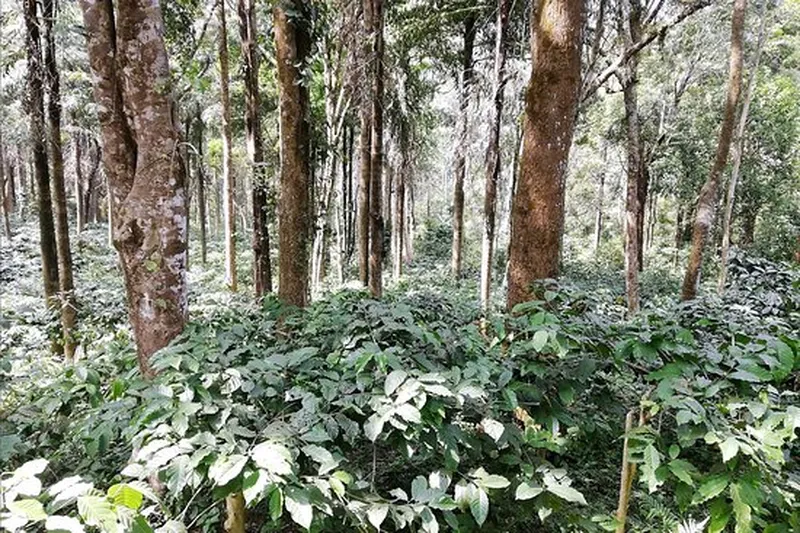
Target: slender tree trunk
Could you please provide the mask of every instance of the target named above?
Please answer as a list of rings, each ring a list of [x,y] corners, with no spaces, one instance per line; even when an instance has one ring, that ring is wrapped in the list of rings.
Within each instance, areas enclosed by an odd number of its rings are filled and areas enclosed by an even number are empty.
[[[96,224],[99,220],[99,205],[100,191],[99,193],[100,182],[98,179],[98,174],[101,157],[101,147],[94,137],[90,135],[90,161],[91,167],[88,176],[86,187],[84,191],[84,199],[83,203],[84,213],[84,221]]]
[[[44,292],[48,305],[55,305],[55,299],[59,289],[58,261],[50,184],[50,174],[48,169],[44,104],[44,88],[43,83],[44,71],[42,63],[41,36],[36,0],[23,0],[26,31],[26,45],[28,65],[27,79],[30,144],[33,158],[33,166],[37,192],[41,252]]]
[[[719,182],[727,162],[733,133],[736,112],[741,88],[743,55],[742,50],[746,5],[746,0],[735,0],[733,9],[728,89],[723,119],[714,163],[708,178],[700,191],[692,238],[692,247],[688,265],[682,288],[681,299],[685,301],[696,298],[699,282],[703,251],[708,233],[713,223],[715,212]]]
[[[258,75],[259,71],[259,58],[257,46],[257,32],[255,0],[239,0],[238,7],[244,64],[245,96],[246,104],[245,125],[248,154],[252,168],[252,186],[253,232],[252,241],[253,255],[253,275],[256,297],[262,296],[265,292],[272,292],[270,253],[270,245],[268,229],[268,185],[263,166],[264,156],[260,117],[260,96]]]
[[[229,290],[235,293],[238,289],[236,262],[236,184],[232,166],[231,145],[231,111],[229,91],[229,59],[227,39],[225,0],[218,0],[219,33],[218,38],[218,52],[220,75],[220,88],[222,108],[222,164],[224,232],[225,252],[225,282]]]
[[[642,239],[641,233],[640,215],[643,211],[641,188],[643,184],[644,166],[637,98],[638,56],[633,55],[623,68],[621,73],[626,122],[627,144],[627,181],[625,231],[625,277],[627,308],[629,313],[636,313],[639,309],[639,281],[638,276],[640,269]],[[619,30],[626,50],[630,50],[640,39],[641,27],[641,6],[638,0],[621,0],[619,8]]]
[[[650,195],[650,173],[647,159],[645,154],[644,143],[640,140],[641,150],[640,155],[641,169],[639,173],[639,180],[637,188],[638,199],[636,216],[638,245],[637,247],[638,261],[637,261],[639,272],[644,271],[645,231],[645,215]]]
[[[197,181],[197,197],[201,258],[201,262],[204,266],[207,261],[207,219],[206,196],[205,174],[204,167],[204,131],[205,127],[199,107],[196,112],[195,121],[195,144],[197,151],[196,160],[196,168],[195,172]]]
[[[29,174],[27,171],[27,161],[24,155],[23,143],[17,144],[16,157],[17,165],[20,182],[19,193],[19,198],[17,202],[18,215],[22,221],[26,220],[30,202],[34,199],[30,192],[33,187],[28,178]]]
[[[10,192],[9,182],[13,177],[13,173],[7,170],[6,165],[5,148],[2,137],[2,130],[0,127],[0,201],[3,212],[5,235],[10,242],[12,235],[10,221],[10,214],[13,210]]]
[[[538,279],[558,277],[564,204],[564,180],[573,132],[581,80],[581,36],[585,15],[585,0],[543,0],[533,14],[531,21],[533,70],[526,94],[523,143],[518,181],[512,205],[507,305],[510,311],[514,306],[531,298],[531,283]]]
[[[605,184],[606,173],[604,164],[604,168],[600,170],[596,203],[595,224],[594,232],[593,249],[594,254],[597,255],[601,243],[603,230],[603,214],[604,206]]]
[[[467,152],[469,122],[468,118],[471,87],[473,75],[473,53],[475,34],[475,16],[471,12],[464,21],[464,30],[460,96],[459,105],[459,127],[456,151],[452,217],[452,226],[453,230],[451,256],[451,270],[453,277],[457,279],[461,278],[464,232],[464,184],[467,168],[466,158]]]
[[[383,53],[384,49],[383,34],[384,21],[383,8],[383,0],[369,0],[372,2],[373,32],[372,38],[374,63],[373,68],[372,91],[371,97],[372,101],[372,120],[370,177],[370,246],[369,269],[369,288],[373,297],[380,298],[382,294],[383,245],[384,223],[382,216],[382,178],[383,156],[383,94],[384,90],[383,81]]]
[[[372,136],[372,79],[374,75],[374,59],[372,45],[372,35],[374,31],[374,21],[372,0],[362,0],[363,12],[363,45],[361,51],[362,60],[361,74],[360,131],[359,146],[360,168],[357,211],[358,227],[359,278],[365,287],[369,285],[370,233],[371,224],[370,219],[371,182],[372,176],[371,164]]]
[[[110,210],[109,223],[113,225],[114,244],[120,255],[125,278],[129,314],[136,340],[140,368],[146,376],[153,374],[149,361],[152,354],[166,345],[182,331],[188,314],[186,274],[187,253],[185,171],[178,146],[180,135],[173,119],[174,102],[171,95],[169,64],[163,38],[164,28],[160,6],[148,0],[121,0],[115,8],[111,1],[81,0],[88,52],[103,142],[102,156],[109,187]]]
[[[45,32],[45,61],[48,85],[48,126],[49,152],[51,163],[51,188],[56,236],[57,253],[59,268],[59,297],[64,353],[67,360],[70,361],[74,358],[75,344],[72,333],[75,326],[76,312],[76,304],[74,291],[68,217],[68,211],[64,173],[64,164],[61,137],[61,114],[60,81],[56,56],[55,38],[53,29],[56,16],[53,0],[43,0],[43,16]]]
[[[491,297],[492,268],[494,261],[494,249],[496,238],[496,217],[497,189],[502,167],[500,148],[500,137],[504,100],[504,91],[506,82],[505,63],[506,38],[511,4],[511,0],[498,0],[497,8],[493,97],[493,104],[491,124],[485,162],[484,227],[482,245],[481,270],[481,302],[484,313],[488,313]]]
[[[73,138],[75,158],[75,190],[76,212],[76,224],[78,235],[84,231],[86,222],[85,216],[86,212],[84,201],[84,192],[83,159],[82,147],[83,141],[83,134],[77,133]]]
[[[765,40],[767,19],[766,12],[766,1],[761,6],[761,19],[756,50],[746,88],[737,126],[736,135],[733,146],[733,163],[726,196],[724,218],[722,232],[721,259],[721,267],[718,282],[718,293],[722,294],[725,289],[728,266],[728,259],[731,241],[731,229],[735,196],[743,154],[744,142],[749,110],[756,84],[762,49]]]
[[[308,281],[307,243],[310,231],[309,200],[309,133],[308,114],[309,100],[307,88],[303,80],[302,73],[310,47],[310,37],[304,18],[310,16],[310,7],[306,0],[280,0],[273,9],[275,41],[277,58],[280,116],[280,139],[281,153],[279,213],[279,296],[284,303],[300,307],[306,306]]]
[[[751,247],[754,242],[755,230],[758,212],[758,207],[751,206],[747,209],[743,209],[742,223],[740,232],[739,245],[743,248]]]
[[[393,253],[392,257],[393,273],[394,278],[398,279],[402,276],[403,268],[404,243],[406,230],[405,225],[406,214],[405,213],[405,186],[408,174],[409,164],[409,141],[408,137],[407,124],[401,125],[399,148],[400,166],[399,170],[396,174],[394,221],[392,231]]]

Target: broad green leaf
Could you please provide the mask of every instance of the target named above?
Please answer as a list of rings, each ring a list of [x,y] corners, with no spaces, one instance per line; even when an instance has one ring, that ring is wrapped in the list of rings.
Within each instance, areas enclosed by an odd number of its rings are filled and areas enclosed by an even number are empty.
[[[660,454],[653,444],[648,444],[645,448],[643,453],[644,459],[641,467],[643,480],[647,483],[649,492],[653,494],[663,482],[658,479],[656,472],[661,463]]]
[[[270,481],[268,473],[262,470],[255,470],[251,471],[246,471],[246,472],[243,478],[242,487],[243,496],[247,505],[249,505],[255,501],[260,501],[261,498]]]
[[[534,498],[544,492],[544,488],[538,486],[532,485],[527,482],[522,482],[517,488],[515,494],[515,500],[528,500]]]
[[[290,451],[283,445],[270,441],[266,441],[256,446],[252,449],[250,454],[256,465],[276,475],[289,475],[292,471],[292,457]]]
[[[727,524],[730,519],[732,512],[731,506],[727,502],[725,498],[718,498],[711,502],[709,507],[710,513],[710,520],[708,524],[708,533],[720,533],[725,530]]]
[[[376,529],[380,530],[381,525],[387,516],[389,509],[388,505],[384,504],[373,504],[367,511],[367,516],[368,520]]]
[[[23,499],[21,500],[12,501],[5,504],[8,511],[15,515],[20,516],[32,521],[38,521],[47,519],[47,514],[44,510],[42,503],[35,499]]]
[[[474,496],[470,503],[470,510],[473,517],[478,525],[482,526],[488,516],[489,504],[488,496],[484,490],[477,488],[474,494]]]
[[[209,469],[208,474],[209,478],[219,486],[224,486],[237,477],[241,472],[248,460],[246,456],[236,454],[230,456],[220,455]]]
[[[35,476],[41,474],[47,466],[48,462],[46,459],[35,459],[25,463],[13,472],[12,478],[23,479]]]
[[[126,507],[133,510],[138,510],[141,506],[143,502],[143,496],[139,491],[127,484],[117,484],[110,487],[107,492],[108,497],[116,504]]]
[[[283,490],[279,487],[271,493],[269,501],[269,509],[270,517],[273,521],[277,521],[281,516],[283,511],[284,503],[284,497]]]
[[[396,407],[395,412],[401,417],[408,422],[418,424],[422,421],[420,412],[417,408],[410,404],[406,403]]]
[[[137,516],[133,521],[131,528],[130,533],[154,533],[152,528],[147,521],[145,517],[141,516]]]
[[[385,421],[384,421],[383,417],[376,413],[373,413],[364,424],[364,431],[366,436],[371,442],[375,442],[378,436],[379,436],[383,429]]]
[[[668,465],[670,470],[678,479],[691,486],[694,486],[694,481],[692,474],[697,472],[696,468],[689,462],[683,459],[673,459]]]
[[[384,391],[386,396],[391,396],[397,389],[407,378],[407,373],[402,370],[395,370],[388,375],[385,382],[384,387]]]
[[[287,488],[285,495],[285,508],[289,513],[293,521],[305,529],[309,530],[313,519],[313,509],[308,494],[305,490],[293,488]]]
[[[751,507],[743,500],[740,487],[738,484],[732,484],[730,488],[730,493],[733,503],[733,509],[736,522],[735,533],[752,533],[752,520]]]
[[[508,479],[502,476],[498,475],[489,474],[476,479],[477,484],[485,489],[502,489],[507,487],[511,484]]]
[[[113,530],[116,524],[117,517],[112,504],[107,498],[101,496],[85,495],[78,498],[77,505],[79,514],[85,523],[90,526],[94,526],[106,531]]]
[[[539,330],[535,332],[532,341],[532,346],[536,352],[541,352],[541,351],[547,343],[549,338],[549,333],[545,330]]]
[[[60,515],[47,516],[45,523],[45,529],[49,531],[60,533],[64,532],[73,533],[84,533],[85,530],[82,524],[76,518]]]
[[[703,503],[717,496],[723,492],[728,485],[729,479],[726,474],[720,474],[712,477],[703,482],[698,489],[693,499],[693,504],[698,504]]]
[[[546,488],[547,491],[569,502],[578,503],[584,505],[588,504],[581,492],[569,486],[561,484],[555,484],[553,485],[548,485]]]
[[[486,434],[496,442],[500,440],[505,430],[505,428],[503,424],[493,419],[489,418],[484,418],[480,425],[484,432]]]
[[[736,456],[739,450],[739,444],[736,438],[731,436],[725,440],[719,443],[719,446],[722,454],[723,462],[727,462],[731,459]]]
[[[302,450],[304,454],[319,464],[318,474],[323,475],[331,471],[339,465],[339,461],[326,449],[320,446],[314,445],[306,445]]]

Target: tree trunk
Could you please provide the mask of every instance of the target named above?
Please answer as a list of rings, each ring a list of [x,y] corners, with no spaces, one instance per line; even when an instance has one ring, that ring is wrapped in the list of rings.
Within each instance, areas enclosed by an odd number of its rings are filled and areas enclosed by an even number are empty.
[[[373,28],[372,43],[373,71],[371,100],[372,100],[371,122],[372,128],[371,138],[370,187],[370,238],[369,275],[369,288],[373,297],[378,298],[382,297],[382,279],[384,222],[382,216],[382,178],[383,156],[383,94],[384,90],[383,71],[383,53],[384,49],[383,32],[384,23],[383,8],[383,0],[367,0],[372,2],[372,16]]]
[[[758,212],[758,207],[751,207],[747,209],[743,209],[743,212],[739,244],[743,248],[751,247],[754,242],[755,229]]]
[[[452,225],[453,230],[451,256],[451,271],[454,278],[458,280],[461,276],[464,232],[464,183],[466,175],[466,160],[469,122],[468,117],[471,86],[473,74],[473,53],[475,33],[475,16],[471,12],[464,21],[463,49],[459,109],[459,128],[456,148],[454,186],[453,192]]]
[[[731,228],[736,189],[739,177],[744,145],[744,141],[749,110],[756,84],[762,49],[765,40],[767,16],[765,11],[767,3],[763,3],[760,9],[761,13],[761,21],[756,48],[750,75],[748,80],[737,126],[736,135],[733,146],[733,163],[726,196],[724,218],[722,232],[721,259],[721,267],[718,282],[718,293],[722,294],[725,289],[727,274],[731,234]]]
[[[89,143],[91,151],[91,155],[90,159],[91,167],[88,175],[86,187],[84,191],[84,199],[83,204],[84,210],[84,218],[87,222],[96,223],[99,221],[99,208],[100,196],[99,192],[100,182],[97,178],[101,157],[101,148],[95,137],[89,136]]]
[[[232,167],[231,144],[231,111],[229,91],[229,60],[227,40],[225,1],[219,0],[218,7],[219,28],[218,43],[218,54],[220,74],[220,87],[222,111],[222,160],[223,204],[225,255],[225,284],[231,292],[236,292],[238,288],[236,261],[236,211],[235,207],[236,185]]]
[[[307,244],[310,230],[309,211],[309,135],[308,114],[309,100],[307,88],[303,81],[302,74],[310,47],[310,38],[304,17],[310,16],[310,7],[306,0],[281,0],[274,8],[274,30],[277,59],[280,117],[280,156],[279,241],[279,296],[284,303],[299,307],[306,306],[308,277]]]
[[[371,165],[372,133],[372,101],[371,97],[374,59],[371,41],[374,30],[373,9],[372,0],[362,0],[363,12],[363,45],[361,49],[361,85],[359,155],[360,161],[360,171],[358,189],[357,223],[358,227],[359,278],[365,287],[369,284],[370,211],[371,185],[372,174]]]
[[[255,0],[239,0],[238,4],[244,71],[246,111],[245,124],[248,154],[252,168],[252,190],[253,230],[252,240],[253,258],[253,274],[255,293],[257,297],[272,291],[270,252],[270,245],[268,229],[268,185],[263,163],[264,159],[263,140],[260,124],[259,58],[257,44],[257,32]]]
[[[481,301],[484,314],[488,312],[490,304],[493,260],[495,240],[496,220],[497,189],[502,167],[500,149],[500,137],[504,99],[504,91],[506,82],[505,65],[506,37],[511,4],[511,0],[498,0],[498,6],[496,24],[494,77],[493,88],[493,109],[485,162],[484,230],[482,244],[481,269]]]
[[[38,202],[40,239],[44,292],[48,305],[55,305],[55,299],[59,289],[59,279],[57,250],[50,185],[50,174],[48,169],[44,104],[44,96],[42,56],[40,28],[36,0],[24,0],[23,4],[26,30],[26,46],[28,66],[27,79],[30,144],[33,158],[33,173],[35,178]]]
[[[595,223],[593,245],[593,251],[596,256],[598,253],[602,238],[603,226],[603,217],[605,186],[605,180],[606,174],[605,167],[600,171],[599,178],[596,204]]]
[[[201,262],[204,266],[207,261],[207,224],[206,193],[204,163],[204,132],[205,126],[198,106],[195,119],[196,124],[194,129],[195,135],[194,143],[197,150],[197,154],[195,160],[196,167],[197,193],[198,216],[201,258]]]
[[[120,255],[125,278],[129,314],[136,340],[140,370],[148,377],[153,374],[149,361],[151,355],[166,345],[182,331],[188,314],[186,274],[187,236],[186,231],[185,172],[178,148],[179,133],[173,119],[174,104],[171,93],[169,64],[163,38],[164,30],[162,14],[158,5],[146,0],[123,0],[116,7],[116,18],[113,3],[81,0],[88,51],[103,142],[102,157],[109,188],[114,244]]]
[[[640,269],[642,239],[641,234],[643,223],[643,199],[644,163],[637,98],[638,56],[633,55],[624,67],[620,75],[623,87],[623,94],[626,122],[627,146],[627,181],[625,231],[625,274],[626,296],[628,313],[636,313],[639,309],[639,281],[638,276]],[[626,51],[630,50],[640,38],[641,28],[641,7],[638,0],[621,0],[619,7],[619,29]]]
[[[728,87],[723,120],[721,127],[715,160],[708,178],[700,192],[692,237],[692,247],[688,265],[682,288],[681,297],[684,301],[694,299],[697,295],[703,251],[706,239],[714,219],[719,181],[728,159],[741,87],[743,55],[742,51],[746,5],[746,0],[735,0],[733,9]]]
[[[84,231],[86,223],[86,207],[84,201],[84,190],[83,159],[82,149],[83,139],[83,134],[77,133],[73,138],[75,158],[75,191],[76,213],[76,226],[78,234]]]
[[[408,214],[408,220],[405,225],[406,229],[404,257],[406,264],[410,264],[414,256],[414,241],[416,225],[415,208],[415,190],[414,183],[410,178],[410,172],[405,180],[405,186],[407,190],[408,205],[406,210]]]
[[[531,18],[533,70],[526,93],[523,143],[517,187],[512,204],[508,283],[508,310],[532,297],[531,284],[537,279],[558,277],[564,204],[564,181],[574,126],[581,79],[581,35],[585,14],[584,0],[543,0]]]
[[[3,214],[5,234],[10,242],[12,235],[10,221],[10,214],[13,210],[11,203],[10,187],[8,182],[12,179],[13,175],[10,171],[7,172],[6,164],[5,149],[2,137],[2,129],[0,129],[0,201]]]
[[[405,184],[408,176],[409,160],[409,141],[408,137],[407,124],[402,124],[400,132],[399,153],[400,161],[400,166],[399,170],[396,174],[395,184],[395,192],[394,221],[392,231],[392,257],[393,275],[396,280],[402,277],[405,234],[406,230],[405,225]]]
[[[43,0],[43,9],[45,48],[45,61],[48,85],[48,127],[49,152],[51,163],[51,190],[54,213],[59,276],[59,294],[64,354],[69,362],[74,358],[75,344],[72,333],[75,326],[76,312],[76,305],[73,282],[72,263],[68,219],[68,211],[64,173],[64,164],[61,137],[61,114],[60,81],[56,56],[54,25],[56,14],[52,0]]]

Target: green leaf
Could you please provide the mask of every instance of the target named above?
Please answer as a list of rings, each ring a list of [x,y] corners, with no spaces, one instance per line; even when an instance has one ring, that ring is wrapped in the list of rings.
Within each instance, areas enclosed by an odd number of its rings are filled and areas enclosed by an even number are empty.
[[[147,521],[145,517],[141,516],[137,516],[134,520],[131,529],[130,533],[154,533],[152,528]]]
[[[733,503],[733,509],[736,522],[735,533],[752,533],[752,520],[751,507],[744,501],[741,492],[740,484],[732,484],[730,488],[730,493]]]
[[[292,457],[290,451],[283,445],[270,441],[266,441],[254,447],[251,451],[251,456],[256,465],[276,475],[289,475],[292,471]]]
[[[143,496],[139,491],[127,484],[118,484],[111,486],[108,490],[107,495],[115,504],[124,506],[130,509],[136,510],[140,508],[143,502]]]
[[[469,504],[471,513],[478,526],[482,526],[488,516],[489,506],[489,502],[488,497],[485,491],[479,488],[477,488],[472,499]]]
[[[694,486],[694,482],[692,474],[697,472],[695,467],[687,461],[682,459],[673,459],[668,465],[670,470],[678,479],[691,486]]]
[[[732,511],[731,507],[724,498],[719,498],[710,503],[709,507],[710,513],[710,520],[708,524],[708,533],[720,533],[725,530],[725,528],[731,516]]]
[[[725,440],[719,443],[719,446],[722,454],[723,462],[727,463],[731,459],[736,456],[739,450],[739,444],[736,438],[731,436]]]
[[[106,498],[101,496],[85,495],[78,498],[77,505],[79,514],[83,520],[87,525],[97,527],[105,531],[114,529],[117,519],[112,503]]]
[[[230,456],[220,455],[209,469],[208,474],[209,478],[216,483],[217,486],[225,486],[239,475],[247,462],[248,458],[245,456],[236,454]]]
[[[286,490],[285,499],[285,506],[293,521],[305,529],[309,530],[313,519],[313,509],[309,499],[308,492],[302,489],[290,488]]]
[[[505,428],[503,424],[493,419],[489,418],[484,418],[481,422],[481,427],[486,434],[496,442],[498,442],[502,436],[505,430]]]
[[[48,464],[47,459],[35,459],[25,463],[14,471],[12,477],[18,479],[23,479],[32,477],[40,474],[44,471]]]
[[[44,510],[42,503],[35,499],[23,499],[21,500],[12,501],[5,504],[8,511],[15,515],[20,516],[32,521],[38,521],[47,519],[47,514]]]
[[[644,459],[641,467],[643,480],[647,482],[649,492],[653,494],[663,482],[658,479],[656,472],[661,463],[660,454],[653,444],[648,444],[643,451]]]
[[[703,482],[698,489],[693,499],[693,504],[698,504],[703,503],[717,496],[723,492],[728,485],[729,481],[727,474],[720,474],[712,477]]]
[[[269,511],[272,521],[277,521],[281,516],[283,511],[284,503],[284,499],[283,490],[279,487],[271,493],[269,501]]]
[[[375,442],[378,436],[379,436],[383,429],[385,421],[382,416],[377,413],[373,413],[364,424],[364,431],[366,436],[371,442]]]
[[[265,489],[266,489],[270,482],[268,472],[261,470],[254,470],[252,471],[246,471],[246,472],[243,478],[242,487],[243,496],[247,505],[249,505],[255,501],[260,501]]]
[[[387,516],[389,509],[388,505],[384,504],[373,504],[367,511],[367,517],[369,522],[378,530],[380,530],[381,525]]]
[[[73,533],[84,533],[85,530],[82,524],[76,518],[59,515],[53,515],[46,518],[45,526],[45,530],[60,533],[64,532]]]
[[[536,352],[540,352],[544,348],[548,341],[549,337],[548,331],[544,330],[539,330],[535,332],[532,341],[532,347]]]
[[[517,488],[515,494],[515,500],[528,500],[534,498],[544,492],[543,488],[539,486],[532,485],[527,482],[522,482]]]
[[[510,484],[509,480],[502,476],[489,474],[476,479],[478,485],[485,489],[502,489],[508,487]]]
[[[319,464],[318,474],[323,475],[329,472],[338,466],[340,461],[335,458],[328,450],[320,446],[314,445],[307,445],[302,450],[304,454]]]
[[[391,396],[397,389],[407,378],[407,373],[402,370],[395,370],[388,375],[385,382],[384,387],[384,391],[386,396]]]
[[[587,502],[581,492],[569,486],[562,484],[553,484],[546,487],[547,491],[569,502],[582,504],[586,506]]]

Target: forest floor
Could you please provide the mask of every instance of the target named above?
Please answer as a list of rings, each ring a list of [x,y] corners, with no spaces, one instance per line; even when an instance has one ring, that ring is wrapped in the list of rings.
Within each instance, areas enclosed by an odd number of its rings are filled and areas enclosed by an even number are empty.
[[[629,531],[671,532],[691,519],[708,520],[709,531],[722,531],[727,523],[774,533],[800,527],[800,448],[796,434],[800,424],[800,274],[782,265],[740,255],[734,256],[727,293],[678,304],[678,275],[667,268],[647,270],[643,277],[644,310],[631,320],[625,316],[621,272],[594,264],[568,264],[558,290],[542,290],[543,299],[520,306],[515,314],[481,318],[474,275],[457,285],[446,278],[445,259],[422,256],[401,281],[391,283],[382,302],[354,289],[334,291],[302,311],[284,310],[273,297],[256,304],[248,293],[231,295],[223,289],[221,248],[210,245],[207,268],[201,265],[194,245],[190,262],[190,323],[175,344],[155,357],[158,378],[144,382],[138,375],[126,314],[121,276],[104,228],[91,228],[72,243],[78,299],[78,362],[68,367],[49,350],[58,333],[58,317],[43,305],[38,244],[34,228],[24,227],[0,251],[0,464],[14,466],[39,456],[48,459],[50,481],[77,474],[102,487],[130,478],[146,479],[157,472],[165,486],[160,507],[146,513],[152,525],[182,522],[191,530],[218,530],[224,496],[241,489],[251,507],[249,530],[284,531],[292,521],[317,531],[367,530],[371,525],[462,531],[595,531],[614,530],[624,438],[639,472],[630,497]],[[276,462],[263,459],[266,442],[286,459],[286,471],[274,472]],[[248,287],[248,252],[240,257],[241,286]],[[625,433],[626,414],[632,413],[635,426]]]

